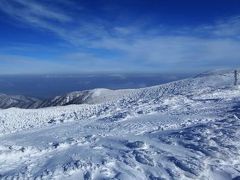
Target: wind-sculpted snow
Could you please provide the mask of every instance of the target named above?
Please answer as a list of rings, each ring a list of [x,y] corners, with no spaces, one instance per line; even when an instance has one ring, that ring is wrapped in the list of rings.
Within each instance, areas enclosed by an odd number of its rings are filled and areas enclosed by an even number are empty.
[[[227,179],[240,179],[240,88],[233,85],[233,75],[227,72],[219,74],[203,75],[195,78],[178,81],[158,86],[132,90],[120,90],[114,91],[103,89],[91,91],[90,95],[83,101],[89,104],[73,105],[35,109],[22,109],[12,108],[0,111],[0,179],[137,179]]]

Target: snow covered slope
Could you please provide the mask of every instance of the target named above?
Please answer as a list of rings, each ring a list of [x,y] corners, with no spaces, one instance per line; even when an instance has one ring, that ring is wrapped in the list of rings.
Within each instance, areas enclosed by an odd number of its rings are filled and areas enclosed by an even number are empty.
[[[74,93],[59,101],[67,103],[80,96],[85,104],[35,109],[22,109],[12,108],[0,111],[0,179],[10,179],[14,178],[25,179],[147,179],[235,179],[240,178],[240,87],[233,85],[233,72],[217,72],[153,87],[139,89],[119,90],[114,91],[105,89],[100,89],[79,93]]]
[[[129,92],[129,90],[119,90],[99,89],[94,89],[92,90],[80,91],[72,92],[62,96],[58,96],[52,99],[49,99],[44,101],[40,104],[38,108],[56,106],[62,106],[74,104],[95,104],[105,102],[111,100],[115,100],[120,98],[118,97],[122,97],[125,94]]]
[[[12,95],[0,94],[0,108],[4,109],[12,107],[25,108],[36,108],[40,106],[41,102],[39,99],[35,98],[28,97],[17,95]]]

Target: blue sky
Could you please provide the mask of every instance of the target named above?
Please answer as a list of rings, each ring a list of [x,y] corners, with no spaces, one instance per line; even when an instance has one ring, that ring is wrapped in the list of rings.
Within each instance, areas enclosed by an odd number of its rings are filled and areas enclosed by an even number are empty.
[[[198,72],[212,69],[240,67],[240,0],[234,0],[90,0],[0,0],[0,74],[30,74],[63,73],[106,72]]]

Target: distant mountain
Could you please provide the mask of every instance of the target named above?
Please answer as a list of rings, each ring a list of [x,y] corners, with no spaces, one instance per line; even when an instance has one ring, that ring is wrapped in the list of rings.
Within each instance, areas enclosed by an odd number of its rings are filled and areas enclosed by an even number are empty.
[[[12,95],[0,94],[0,107],[1,109],[5,109],[13,107],[28,109],[34,109],[47,107],[58,106],[64,106],[72,104],[93,104],[100,103],[116,99],[122,96],[128,92],[129,92],[129,88],[128,90],[119,90],[99,89],[92,89],[94,90],[78,91],[69,93],[61,96],[57,96],[53,98],[43,100],[35,98],[22,96],[18,95]]]
[[[188,90],[194,90],[195,87],[208,88],[213,87],[219,84],[226,84],[231,85],[229,79],[232,79],[232,83],[234,82],[234,78],[233,71],[225,70],[221,70],[219,71],[215,71],[203,73],[195,77],[182,80],[180,80],[157,86],[135,89],[129,89],[113,90],[100,88],[91,90],[79,91],[72,92],[67,94],[48,99],[43,100],[35,98],[16,95],[14,96],[12,95],[0,94],[0,108],[4,109],[12,107],[23,108],[28,109],[32,109],[56,106],[64,106],[74,104],[97,104],[105,102],[123,98],[127,96],[131,96],[131,94],[136,94],[137,91],[140,95],[141,94],[152,89],[159,89],[155,87],[165,88],[169,91],[174,88],[174,92],[177,89],[172,86],[177,86],[179,92],[182,88],[185,92],[187,87]]]
[[[19,95],[12,95],[0,94],[0,108],[4,109],[12,107],[25,108],[36,108],[40,107],[40,105],[42,101],[40,99],[29,97],[27,97]]]
[[[89,90],[83,91],[78,91],[69,93],[62,96],[57,96],[51,99],[46,100],[41,103],[39,107],[62,106],[73,104],[95,104],[102,103],[107,101],[111,101],[119,98],[131,92],[131,89],[115,90],[113,90],[100,88],[98,89]]]

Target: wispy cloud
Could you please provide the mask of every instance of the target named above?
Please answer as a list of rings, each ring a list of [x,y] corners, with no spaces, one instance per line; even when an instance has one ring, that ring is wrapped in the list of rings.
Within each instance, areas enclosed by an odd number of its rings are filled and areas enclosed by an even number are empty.
[[[190,68],[193,70],[197,69],[201,71],[202,69],[218,67],[235,67],[240,65],[239,61],[240,57],[240,41],[239,37],[240,31],[240,17],[236,16],[220,21],[219,20],[211,24],[194,27],[180,27],[175,31],[171,29],[166,33],[168,26],[162,29],[161,26],[157,28],[151,27],[147,29],[140,26],[140,28],[134,27],[126,27],[114,29],[119,35],[115,37],[110,36],[102,38],[100,41],[96,41],[91,44],[94,47],[106,49],[113,51],[121,52],[129,61],[144,62],[146,69],[149,65],[152,69],[152,66],[157,67],[162,70],[171,68],[173,69],[183,69]]]
[[[40,1],[30,0],[23,1],[19,0],[2,0],[0,3],[0,10],[5,13],[11,17],[16,19],[21,22],[49,30],[55,31],[54,28],[58,27],[54,24],[59,23],[68,23],[72,21],[72,17],[64,13],[59,9],[55,7],[50,7],[45,4],[38,2]]]
[[[134,22],[124,25],[116,25],[103,19],[96,17],[91,18],[91,21],[84,19],[77,20],[74,16],[63,11],[60,6],[49,6],[39,1],[34,1],[2,0],[0,3],[0,9],[10,16],[30,25],[37,26],[52,32],[76,49],[75,52],[70,52],[58,59],[71,62],[74,65],[84,68],[92,65],[96,69],[101,70],[105,68],[114,69],[114,67],[131,69],[139,69],[143,68],[146,70],[183,69],[189,68],[202,70],[206,68],[232,66],[240,65],[239,61],[240,57],[240,16],[217,20],[210,24],[204,24],[192,27],[176,27],[176,29],[170,26],[162,24],[158,25],[145,22],[144,23]],[[97,52],[102,51],[113,55],[107,57]]]
[[[41,58],[37,58],[21,55],[11,55],[7,54],[9,55],[0,55],[1,64],[0,69],[0,74],[33,74],[52,73],[63,73],[67,72],[67,69],[71,69],[75,72],[77,72],[77,68],[76,68],[72,65],[67,63],[56,61],[51,61],[48,59]]]
[[[212,25],[206,25],[204,29],[202,30],[205,30],[212,34],[217,36],[220,37],[236,38],[240,40],[240,16],[235,16],[233,17],[224,19],[220,20],[219,20]]]

